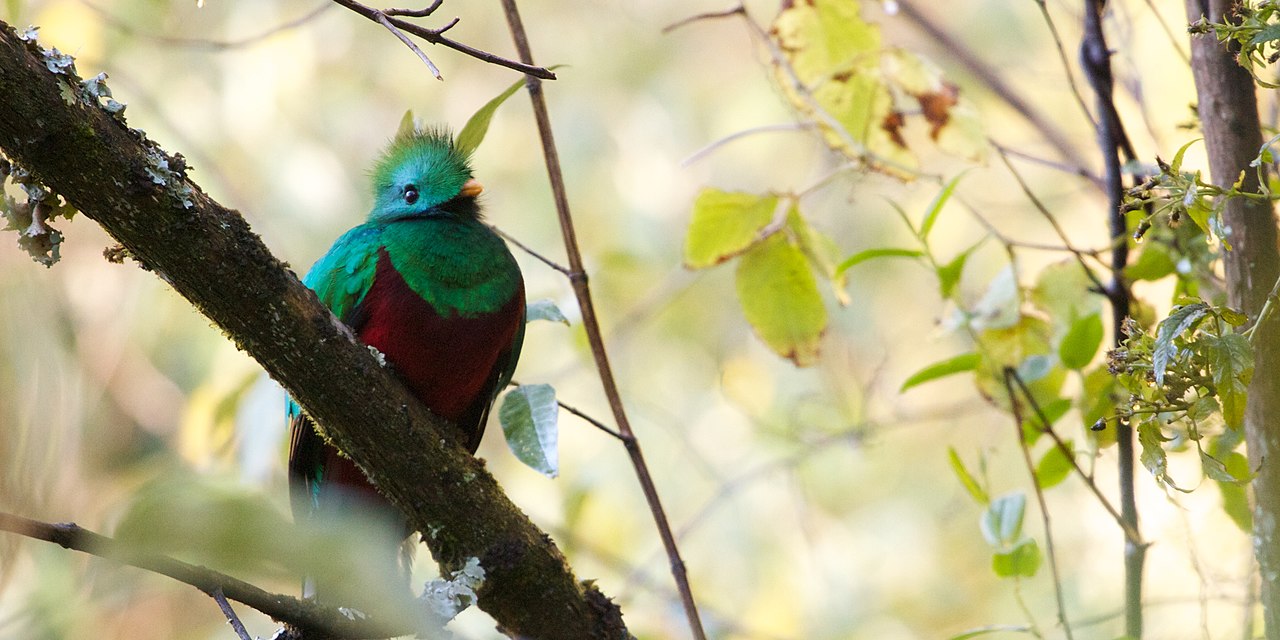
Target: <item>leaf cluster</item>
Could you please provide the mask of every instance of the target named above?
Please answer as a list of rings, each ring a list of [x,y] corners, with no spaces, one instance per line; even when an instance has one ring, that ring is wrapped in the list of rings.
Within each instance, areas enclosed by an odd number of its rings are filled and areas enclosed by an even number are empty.
[[[1221,483],[1239,484],[1249,479],[1247,467],[1234,449],[1241,441],[1247,389],[1253,373],[1253,355],[1249,339],[1235,330],[1246,322],[1244,315],[1229,308],[1198,301],[1191,301],[1176,307],[1150,334],[1131,319],[1126,322],[1124,344],[1108,353],[1108,368],[1123,389],[1129,392],[1128,400],[1116,410],[1114,419],[1129,422],[1138,433],[1143,464],[1160,482],[1181,490],[1168,473],[1167,452],[1193,446],[1197,449],[1205,476]],[[1213,438],[1208,449],[1201,442],[1207,437]]]

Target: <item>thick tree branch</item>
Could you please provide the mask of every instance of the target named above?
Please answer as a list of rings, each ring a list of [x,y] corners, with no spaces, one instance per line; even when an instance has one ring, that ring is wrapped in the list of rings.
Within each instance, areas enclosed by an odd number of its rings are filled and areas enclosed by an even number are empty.
[[[51,64],[37,45],[24,41],[10,26],[0,23],[0,150],[107,230],[136,259],[171,285],[265,368],[304,407],[336,445],[349,454],[419,531],[431,532],[426,541],[443,570],[459,569],[469,557],[479,558],[487,579],[478,591],[480,607],[492,615],[509,634],[532,638],[618,638],[627,635],[617,608],[594,587],[579,584],[551,539],[512,504],[483,465],[457,445],[448,424],[430,414],[263,244],[241,217],[212,200],[187,178],[182,163],[99,107],[95,98],[86,97],[72,68]]]
[[[1275,579],[1280,573],[1280,533],[1277,529],[1280,507],[1280,425],[1275,418],[1280,412],[1280,340],[1276,340],[1280,322],[1273,313],[1255,332],[1255,362],[1244,418],[1250,468],[1257,473],[1252,483],[1254,494],[1254,547],[1262,578],[1261,600],[1268,640],[1280,640],[1280,588]],[[1198,106],[1213,182],[1229,186],[1243,173],[1242,191],[1258,191],[1257,174],[1250,166],[1262,143],[1254,84],[1248,72],[1237,63],[1234,53],[1209,35],[1192,38],[1192,69],[1198,96]],[[1256,320],[1280,271],[1275,217],[1268,201],[1234,197],[1226,202],[1222,225],[1230,230],[1230,250],[1223,253],[1229,304]],[[1235,20],[1232,0],[1186,0],[1187,20],[1195,22],[1203,17],[1218,23]]]

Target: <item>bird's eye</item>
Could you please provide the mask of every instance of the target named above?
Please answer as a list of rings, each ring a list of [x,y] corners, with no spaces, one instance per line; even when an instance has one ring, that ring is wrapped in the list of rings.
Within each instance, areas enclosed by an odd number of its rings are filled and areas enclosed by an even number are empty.
[[[405,185],[402,196],[406,203],[412,205],[419,199],[419,192],[416,186],[412,185]]]

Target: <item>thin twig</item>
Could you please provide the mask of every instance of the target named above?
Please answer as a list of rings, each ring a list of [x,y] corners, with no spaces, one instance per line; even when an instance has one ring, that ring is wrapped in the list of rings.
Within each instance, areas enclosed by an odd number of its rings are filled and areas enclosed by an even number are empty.
[[[571,271],[566,267],[546,257],[524,244],[514,237],[506,233],[496,226],[491,224],[487,226],[498,235],[519,248],[526,253],[542,262],[553,269],[567,276],[571,275]]]
[[[1001,144],[993,139],[987,138],[992,147],[1009,156],[1087,179],[1101,190],[1104,184],[1100,176],[1094,174],[1084,167],[1067,164],[1035,156]]]
[[[577,240],[562,173],[541,83],[537,76],[527,75],[526,81],[543,150],[546,167],[569,264],[568,277],[578,300],[584,326],[602,385],[624,445],[629,455],[670,562],[671,568],[693,636],[697,640],[706,638],[689,583],[686,569],[653,480],[642,453],[638,439],[633,432],[607,355]],[[503,0],[502,4],[515,45],[521,60],[525,65],[532,66],[534,60],[515,0]]]
[[[701,13],[681,20],[662,28],[661,33],[665,35],[679,28],[698,21],[727,17],[744,14],[746,8],[740,3],[736,6],[725,10]]]
[[[1021,175],[1013,166],[1003,151],[997,147],[997,153],[1006,167],[1015,179],[1026,197],[1031,201],[1034,207],[1046,219],[1066,248],[1071,252],[1085,272],[1086,276],[1093,284],[1099,294],[1107,295],[1109,288],[1093,272],[1085,261],[1082,253],[1075,249],[1062,226],[1025,181]]]
[[[436,66],[422,50],[402,31],[392,24],[386,14],[382,12],[376,12],[375,17],[376,21],[380,23],[399,39],[417,55],[426,65],[434,77],[438,80],[443,81],[443,77],[439,70]]]
[[[620,440],[624,439],[622,435],[599,420],[580,410],[562,401],[557,398],[557,406],[580,418],[602,431]],[[517,387],[523,386],[519,382],[512,380],[510,385]]]
[[[552,80],[557,78],[553,72],[545,68],[519,62],[481,50],[443,36],[443,32],[453,26],[456,22],[451,23],[440,29],[428,29],[401,19],[397,15],[411,16],[412,12],[397,14],[378,10],[353,0],[332,0],[337,4],[342,6],[372,21],[382,23],[377,16],[381,16],[402,32],[413,35],[433,44],[439,44],[485,62],[508,68],[543,79]]]
[[[1013,424],[1021,452],[1029,474],[1040,509],[1044,530],[1047,556],[1053,579],[1054,590],[1060,624],[1068,640],[1073,640],[1073,636],[1067,615],[1052,533],[1050,516],[1042,487],[1041,487],[1023,430],[1023,418],[1021,406],[1013,387],[1013,380],[1017,379],[1020,386],[1021,381],[1013,367],[1005,366],[1004,371],[1004,384],[1010,403],[1014,420]],[[1070,460],[1074,460],[1074,453],[1068,450],[1062,453]]]
[[[350,619],[336,609],[311,600],[302,600],[286,595],[270,593],[254,585],[206,568],[193,565],[162,555],[137,551],[113,539],[82,528],[72,523],[51,524],[0,511],[0,530],[52,543],[130,566],[160,574],[190,585],[212,596],[216,593],[249,606],[277,620],[301,628],[319,631],[333,638],[374,638],[398,636],[414,632],[410,625],[372,618]]]
[[[983,60],[973,49],[916,7],[913,3],[900,0],[898,4],[899,13],[913,23],[944,51],[948,60],[964,67],[1034,128],[1063,158],[1076,165],[1084,165],[1084,159],[1068,133],[1048,114],[1044,113],[1025,100],[1022,94],[1005,79],[1009,77],[1007,70]]]
[[[782,131],[793,131],[816,128],[815,124],[808,122],[799,122],[797,123],[789,123],[758,126],[735,132],[709,143],[682,160],[680,164],[686,167],[700,160],[722,146],[738,139],[760,133]]]
[[[216,602],[237,635],[242,640],[253,640],[228,601],[221,587],[217,587],[210,595]]]
[[[1051,16],[1048,11],[1045,0],[1034,0],[1041,12],[1043,18],[1054,42],[1070,90],[1086,118],[1096,131],[1097,123],[1089,109],[1083,96],[1076,83],[1063,41]]]
[[[426,17],[430,15],[443,4],[443,0],[435,0],[431,5],[423,9],[412,10],[410,9],[398,9],[394,8],[383,10],[384,14],[390,16],[419,17]]]
[[[311,11],[299,17],[269,28],[257,34],[232,40],[216,40],[155,35],[142,32],[127,22],[88,0],[80,0],[84,5],[100,15],[104,22],[127,35],[144,38],[168,45],[196,48],[203,48],[218,51],[237,49],[254,45],[284,31],[298,27],[314,19],[333,6],[328,3],[321,4]]]
[[[1015,372],[1013,379],[1022,394],[1027,400],[1036,416],[1042,430],[1047,435],[1055,442],[1055,446],[1062,452],[1071,465],[1076,474],[1081,477],[1102,506],[1112,517],[1124,533],[1128,543],[1140,548],[1144,548],[1148,545],[1141,539],[1139,532],[1128,523],[1105,496],[1094,481],[1093,476],[1085,471],[1075,460],[1074,452],[1070,448],[1054,429],[1034,396],[1021,378]]]

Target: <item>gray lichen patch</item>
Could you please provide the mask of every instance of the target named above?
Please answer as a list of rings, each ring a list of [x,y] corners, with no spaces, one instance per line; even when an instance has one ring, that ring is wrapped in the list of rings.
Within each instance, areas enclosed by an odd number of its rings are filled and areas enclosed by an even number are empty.
[[[26,170],[0,158],[0,215],[4,221],[3,230],[18,232],[18,245],[40,264],[50,267],[60,260],[60,246],[64,238],[61,232],[51,226],[49,222],[59,216],[70,219],[76,210],[32,177]],[[24,192],[27,200],[21,201],[4,192],[4,183],[10,180]]]

